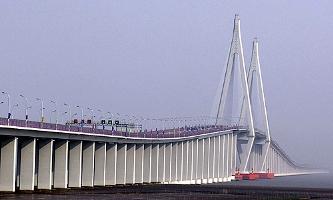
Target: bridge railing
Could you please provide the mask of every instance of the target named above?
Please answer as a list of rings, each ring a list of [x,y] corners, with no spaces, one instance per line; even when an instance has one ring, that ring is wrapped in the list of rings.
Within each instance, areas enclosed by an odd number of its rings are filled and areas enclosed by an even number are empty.
[[[127,137],[148,138],[173,138],[186,137],[200,135],[209,133],[214,132],[230,130],[239,129],[245,129],[248,127],[242,126],[234,125],[230,126],[220,125],[195,126],[177,127],[171,129],[159,130],[152,130],[148,131],[148,130],[136,132],[120,131],[105,129],[82,126],[78,126],[66,124],[58,124],[41,122],[21,120],[19,119],[14,119],[0,118],[0,125],[9,126],[21,127],[34,128],[44,130],[53,130],[64,131],[77,132],[90,133],[104,135],[110,135]]]

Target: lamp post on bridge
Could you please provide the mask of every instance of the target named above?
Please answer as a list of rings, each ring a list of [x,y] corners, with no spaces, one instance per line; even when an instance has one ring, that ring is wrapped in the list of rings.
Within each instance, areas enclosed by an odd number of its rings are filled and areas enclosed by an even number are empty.
[[[65,103],[64,102],[64,106],[67,106],[68,108],[68,117],[69,123],[68,121],[69,125],[69,130],[70,132],[71,122],[72,120],[71,107],[69,104]],[[66,111],[65,113],[67,113]]]
[[[116,119],[119,123],[120,118],[120,114],[118,113],[116,113],[117,117]],[[116,129],[115,127],[116,131],[118,131],[118,128],[116,124]]]
[[[88,109],[91,113],[91,120],[92,126],[94,129],[93,117],[94,119],[94,110],[92,108],[88,107],[87,106],[87,111]]]
[[[76,107],[80,109],[81,109],[81,124],[80,122],[81,126],[81,133],[83,131],[84,119],[84,111],[83,107],[81,107],[77,105]]]
[[[44,116],[44,111],[45,107],[44,109],[44,103],[42,98],[36,98],[36,101],[40,101],[41,103],[41,128],[43,128]]]
[[[19,96],[23,98],[24,98],[25,102],[25,117],[26,125],[27,127],[28,119],[28,112],[29,106],[28,105],[28,101],[27,97],[23,96],[25,95],[20,94]]]
[[[51,111],[55,113],[55,127],[57,131],[58,118],[57,103],[56,101],[51,100],[50,102],[54,104],[55,108],[55,110]]]
[[[64,119],[64,115],[68,114],[68,112],[66,111],[62,113],[61,113],[60,117],[60,121],[59,119],[60,123],[64,123],[65,122]]]
[[[7,95],[8,109],[7,124],[8,125],[10,125],[11,111],[10,96],[7,92],[2,91],[2,94]]]
[[[11,111],[13,113],[13,111],[15,107],[19,107],[19,104],[14,104],[13,106],[12,104]],[[12,113],[11,117],[13,116],[13,114]]]

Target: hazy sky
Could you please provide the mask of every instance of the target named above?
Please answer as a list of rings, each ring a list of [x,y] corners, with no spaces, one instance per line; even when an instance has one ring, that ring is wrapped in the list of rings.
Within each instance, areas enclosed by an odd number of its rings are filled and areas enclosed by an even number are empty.
[[[28,96],[33,107],[32,114],[36,117],[38,104],[34,101],[34,97],[42,97],[47,101],[52,100],[101,109],[108,111],[141,116],[196,116],[209,114],[217,86],[224,71],[224,65],[232,35],[233,19],[236,12],[240,15],[246,61],[249,65],[252,38],[256,36],[260,39],[260,55],[272,135],[293,159],[301,163],[313,164],[333,169],[332,145],[333,139],[333,83],[332,79],[333,69],[333,1],[265,1],[189,1],[172,0],[162,1],[128,1],[124,0],[112,1],[71,1],[65,0],[43,1],[24,1],[2,0],[0,4],[0,89],[7,91],[12,95],[13,102],[23,103],[18,95],[22,93]],[[6,107],[3,103],[0,107],[1,115],[6,116]],[[18,116],[24,116],[21,108],[13,112]]]

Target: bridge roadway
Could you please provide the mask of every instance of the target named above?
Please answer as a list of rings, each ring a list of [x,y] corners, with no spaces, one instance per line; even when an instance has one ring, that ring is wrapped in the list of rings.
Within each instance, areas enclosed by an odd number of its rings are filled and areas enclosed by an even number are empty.
[[[1,147],[0,166],[0,191],[31,190],[37,189],[72,188],[100,186],[120,184],[165,183],[198,184],[228,181],[233,180],[239,164],[238,157],[243,152],[238,152],[239,141],[244,140],[243,135],[248,131],[243,127],[221,126],[208,126],[200,130],[196,128],[182,128],[155,132],[127,133],[116,131],[96,129],[89,132],[85,127],[81,133],[78,127],[68,127],[64,125],[44,124],[11,119],[8,124],[7,119],[0,119],[0,134]],[[274,141],[270,148],[265,167],[277,175],[290,175],[307,172],[293,163]],[[262,153],[259,143],[263,139],[259,138],[251,156],[249,168],[258,171],[258,162]],[[26,123],[30,127],[25,127]]]

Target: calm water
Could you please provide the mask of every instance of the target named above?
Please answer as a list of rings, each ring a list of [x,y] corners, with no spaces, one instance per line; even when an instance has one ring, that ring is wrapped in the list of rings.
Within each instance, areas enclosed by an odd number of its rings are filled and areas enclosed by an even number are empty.
[[[283,187],[290,187],[311,188],[324,188],[333,189],[333,174],[316,174],[314,175],[307,175],[295,176],[281,177],[277,177],[271,180],[267,180],[245,181],[239,181],[235,182],[223,183],[226,185],[239,185],[250,186],[248,185],[255,186],[262,186]]]
[[[330,174],[321,174],[319,175],[309,175],[286,177],[281,177],[270,180],[242,181],[238,181],[220,184],[194,185],[150,185],[106,187],[91,189],[85,189],[59,190],[46,193],[40,193],[28,194],[24,193],[6,194],[0,194],[0,200],[5,199],[22,200],[24,199],[33,200],[52,199],[50,200],[62,199],[73,200],[77,199],[84,200],[128,199],[213,199],[310,199],[314,198],[319,199],[333,199],[333,176]],[[318,188],[308,190],[296,188]],[[291,187],[296,189],[285,189],[285,187]],[[268,187],[263,189],[260,187]]]

